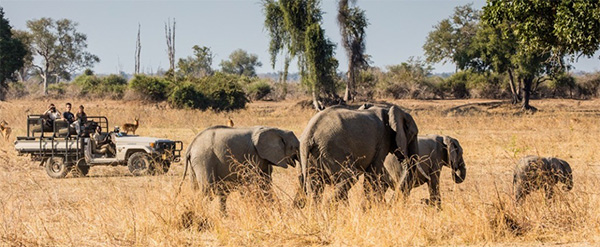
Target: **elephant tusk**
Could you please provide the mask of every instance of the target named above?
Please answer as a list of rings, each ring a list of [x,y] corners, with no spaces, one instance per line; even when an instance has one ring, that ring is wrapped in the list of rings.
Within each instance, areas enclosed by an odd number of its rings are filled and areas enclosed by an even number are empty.
[[[429,175],[427,175],[423,169],[422,169],[420,165],[416,165],[417,169],[427,180],[428,182],[431,179]]]

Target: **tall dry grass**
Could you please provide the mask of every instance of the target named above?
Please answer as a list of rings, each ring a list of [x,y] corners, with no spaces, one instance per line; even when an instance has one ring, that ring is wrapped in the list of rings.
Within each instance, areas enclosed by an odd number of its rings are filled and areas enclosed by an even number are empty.
[[[12,143],[0,142],[0,244],[5,245],[73,245],[77,246],[122,245],[128,246],[233,245],[360,245],[376,246],[435,245],[595,245],[600,241],[599,174],[600,147],[598,143],[600,106],[598,101],[545,100],[532,103],[542,110],[533,115],[515,114],[515,110],[505,106],[495,107],[473,106],[450,112],[444,111],[469,101],[398,101],[393,103],[410,108],[422,134],[434,133],[453,136],[461,142],[467,167],[467,180],[461,184],[454,184],[447,169],[442,170],[442,211],[420,204],[420,199],[428,197],[426,185],[414,190],[407,202],[394,205],[376,205],[367,211],[362,208],[362,187],[359,182],[350,192],[350,204],[330,207],[295,209],[291,202],[297,187],[297,169],[274,169],[273,186],[277,200],[270,202],[234,193],[229,197],[227,218],[220,215],[217,200],[208,203],[193,192],[187,180],[180,195],[176,195],[182,172],[182,164],[174,165],[167,175],[131,177],[125,167],[92,167],[88,178],[50,179],[36,163],[16,155]],[[230,113],[219,113],[169,109],[162,105],[112,101],[85,102],[88,115],[107,115],[112,126],[132,121],[134,117],[140,116],[140,127],[136,133],[182,140],[187,145],[198,132],[211,125],[224,124],[230,116],[237,126],[266,125],[292,130],[299,136],[314,112],[294,106],[295,102],[267,103],[252,103],[246,110]],[[558,193],[552,201],[546,201],[541,192],[533,193],[520,208],[512,204],[512,172],[517,159],[526,154],[561,157],[571,163],[574,173],[574,189],[568,193]],[[49,102],[27,101],[0,102],[0,119],[6,119],[13,128],[13,136],[25,134],[25,114],[42,112]],[[65,102],[55,102],[59,107]]]

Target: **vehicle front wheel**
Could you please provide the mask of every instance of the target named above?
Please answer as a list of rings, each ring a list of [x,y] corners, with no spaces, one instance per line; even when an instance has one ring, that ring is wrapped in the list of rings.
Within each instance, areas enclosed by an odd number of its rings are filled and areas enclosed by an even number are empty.
[[[86,177],[89,172],[90,167],[86,162],[84,158],[83,158],[78,161],[77,162],[75,166],[71,169],[72,175],[75,177]]]
[[[135,176],[139,176],[149,174],[151,171],[152,161],[151,157],[147,154],[143,152],[138,152],[133,154],[128,158],[127,165],[130,172]]]
[[[52,178],[57,178],[55,179],[63,178],[67,175],[70,169],[64,161],[64,158],[58,157],[51,157],[53,158],[48,158],[45,162],[45,169],[48,175]]]
[[[154,164],[155,166],[153,169],[153,171],[154,175],[158,175],[165,174],[169,171],[171,163],[170,161],[166,160],[165,160],[161,162],[157,162]]]

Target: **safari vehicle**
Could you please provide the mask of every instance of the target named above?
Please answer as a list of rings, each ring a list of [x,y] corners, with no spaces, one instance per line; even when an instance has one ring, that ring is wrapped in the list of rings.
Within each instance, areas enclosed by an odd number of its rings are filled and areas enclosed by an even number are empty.
[[[15,148],[19,155],[30,155],[32,160],[41,162],[40,166],[44,166],[48,175],[53,178],[63,178],[70,172],[76,177],[86,176],[92,166],[110,165],[114,166],[121,165],[126,165],[131,173],[136,176],[147,174],[161,174],[167,172],[172,162],[179,162],[183,145],[181,141],[174,141],[166,139],[129,135],[109,130],[108,118],[101,116],[88,116],[86,121],[83,125],[79,134],[65,121],[61,120],[51,121],[46,119],[41,115],[28,115],[27,120],[27,136],[16,137]],[[102,129],[101,135],[110,136],[109,144],[116,153],[102,152],[92,140],[91,134],[99,125]]]

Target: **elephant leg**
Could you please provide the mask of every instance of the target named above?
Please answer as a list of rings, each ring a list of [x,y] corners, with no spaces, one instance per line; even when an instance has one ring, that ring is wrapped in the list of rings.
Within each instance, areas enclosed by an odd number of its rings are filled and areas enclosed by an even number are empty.
[[[430,180],[428,181],[428,185],[430,197],[430,199],[428,203],[429,205],[437,207],[439,209],[441,209],[441,199],[439,187],[439,173],[438,173],[431,176],[430,175]]]
[[[226,204],[229,193],[229,190],[227,185],[221,185],[217,190],[217,195],[219,198],[219,209],[223,216],[227,216],[227,208]]]
[[[367,203],[381,203],[385,201],[385,198],[384,198],[387,187],[383,182],[380,175],[374,174],[370,172],[366,172],[364,175],[364,184],[363,188],[365,197]]]
[[[336,201],[342,201],[345,203],[349,202],[348,201],[348,192],[351,188],[356,182],[357,180],[353,172],[349,171],[342,171],[337,177],[335,185],[334,195],[333,199]]]
[[[269,169],[268,173],[263,172],[261,175],[261,181],[260,186],[261,194],[262,198],[269,202],[274,202],[274,195],[272,187],[271,169],[270,171]]]
[[[546,199],[551,200],[553,198],[554,194],[554,190],[553,186],[547,185],[549,186],[545,186],[545,195]]]
[[[316,173],[318,174],[312,174],[310,177],[310,181],[311,189],[310,193],[312,193],[313,202],[318,204],[321,203],[324,190],[325,186],[324,177],[322,177],[321,173]]]

